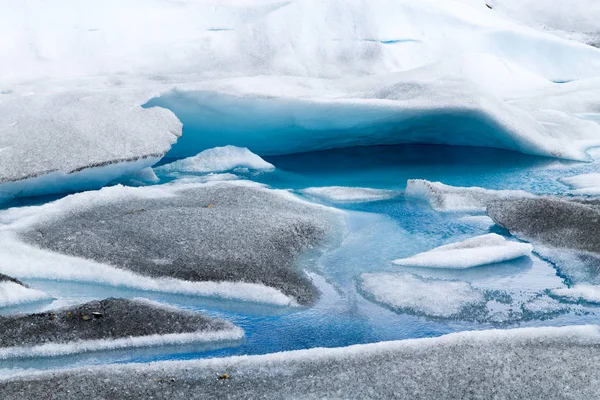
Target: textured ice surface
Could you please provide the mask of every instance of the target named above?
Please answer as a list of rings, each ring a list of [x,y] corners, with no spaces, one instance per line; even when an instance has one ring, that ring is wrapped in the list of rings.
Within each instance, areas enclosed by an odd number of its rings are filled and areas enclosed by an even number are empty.
[[[563,178],[559,180],[573,188],[571,193],[581,195],[600,195],[600,173],[588,173],[590,174],[585,174]]]
[[[558,328],[529,328],[455,333],[437,338],[386,342],[331,349],[315,349],[247,357],[237,357],[195,361],[163,362],[146,365],[120,365],[27,375],[2,381],[0,385],[0,397],[9,400],[46,396],[51,399],[118,398],[131,400],[148,398],[195,399],[299,398],[308,399],[335,398],[360,398],[453,399],[462,398],[551,399],[558,398],[591,399],[600,391],[600,372],[593,366],[600,362],[600,336],[597,326],[570,326]],[[231,379],[217,379],[226,372]]]
[[[73,307],[60,309],[36,314],[0,317],[0,358],[48,356],[98,350],[204,341],[235,340],[243,337],[243,331],[225,320],[211,318],[201,313],[181,310],[140,299],[134,300],[110,298]]]
[[[424,279],[412,274],[390,274],[386,273],[374,274],[361,274],[360,288],[378,302],[384,304],[397,311],[418,314],[424,314],[428,316],[444,318],[457,317],[470,307],[480,306],[485,300],[483,292],[475,289],[467,282],[429,279]]]
[[[578,284],[568,288],[559,288],[552,290],[552,294],[553,294],[559,297],[568,298],[575,301],[582,300],[595,303],[600,303],[600,286],[596,285],[582,284]]]
[[[472,238],[459,242],[441,246],[428,251],[406,258],[394,260],[393,264],[410,267],[462,269],[503,262],[530,255],[533,248],[530,244],[510,241],[499,235],[492,233]]]
[[[233,146],[225,146],[208,149],[201,152],[195,156],[184,159],[159,167],[160,171],[169,172],[182,172],[201,173],[230,171],[239,168],[245,168],[251,170],[273,170],[275,167],[247,149]]]
[[[115,187],[73,196],[36,208],[9,210],[3,214],[6,219],[15,218],[13,229],[20,227],[21,236],[26,242],[57,253],[38,253],[34,260],[27,258],[35,250],[6,238],[6,256],[0,263],[0,270],[17,272],[18,276],[68,278],[100,279],[137,285],[131,273],[157,279],[175,278],[178,282],[157,282],[159,289],[180,288],[193,292],[192,283],[209,285],[205,292],[232,297],[271,301],[280,304],[286,299],[309,305],[317,298],[317,292],[310,280],[295,266],[299,256],[324,242],[328,232],[341,224],[340,213],[299,200],[287,192],[268,190],[250,182],[205,184],[173,185],[138,188]],[[101,277],[102,266],[96,263],[117,267],[110,277]],[[77,268],[77,259],[65,259],[62,254],[94,261],[95,265],[81,259]],[[236,291],[236,284],[244,286],[248,291]],[[21,213],[33,213],[28,221]],[[49,270],[44,263],[58,266]]]
[[[408,197],[426,201],[437,211],[482,211],[486,209],[486,205],[494,200],[501,199],[523,198],[532,197],[534,196],[527,192],[519,190],[490,190],[478,187],[455,187],[444,184],[440,182],[434,182],[418,179],[412,179],[407,182],[405,194]]]
[[[13,306],[19,304],[51,299],[49,295],[41,291],[28,287],[18,280],[2,274],[0,274],[0,307]]]
[[[503,15],[538,29],[545,30],[569,39],[582,41],[591,45],[600,46],[600,27],[597,23],[600,19],[600,3],[594,0],[547,0],[543,2],[532,0],[486,0],[487,4],[493,7],[493,10]]]
[[[600,270],[598,266],[600,261],[600,207],[597,201],[588,200],[570,201],[565,199],[551,198],[532,198],[491,202],[488,206],[488,214],[498,224],[506,228],[513,234],[534,244],[536,252],[555,263],[561,273],[575,283],[600,283]]]
[[[333,202],[365,202],[385,200],[396,197],[402,194],[400,191],[355,187],[354,187],[330,186],[332,187],[313,187],[304,189],[299,192],[309,196]]]

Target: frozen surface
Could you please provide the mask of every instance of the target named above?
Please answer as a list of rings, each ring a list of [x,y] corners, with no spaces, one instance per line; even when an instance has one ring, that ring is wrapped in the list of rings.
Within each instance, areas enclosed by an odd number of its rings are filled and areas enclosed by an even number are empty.
[[[342,224],[341,213],[302,201],[287,192],[269,190],[255,184],[245,182],[231,183],[212,182],[207,184],[169,185],[141,188],[110,187],[100,191],[73,195],[40,207],[7,210],[0,218],[15,221],[7,230],[16,230],[29,245],[13,240],[7,234],[0,245],[6,253],[0,262],[1,271],[14,272],[20,277],[74,278],[133,285],[137,287],[153,284],[156,289],[197,292],[213,295],[288,304],[311,304],[319,295],[311,282],[295,265],[300,255],[325,243],[326,236]],[[109,277],[100,277],[112,270]],[[28,219],[20,213],[30,214]]]
[[[444,184],[440,182],[434,182],[418,179],[412,179],[407,182],[405,194],[408,197],[428,202],[432,208],[438,211],[484,211],[489,202],[499,199],[508,199],[534,197],[530,193],[520,190],[490,190],[478,187],[455,187]]]
[[[410,267],[462,269],[503,262],[530,255],[533,248],[530,244],[510,241],[497,234],[491,233],[462,241],[441,246],[428,251],[406,258],[394,260],[393,264]]]
[[[312,187],[301,190],[302,194],[332,202],[339,202],[343,203],[348,202],[365,202],[385,200],[396,197],[402,194],[402,192],[398,191],[356,187],[351,187],[334,186],[330,187]]]
[[[562,178],[561,181],[574,189],[570,192],[578,195],[600,195],[600,173],[588,173],[590,174],[585,174]]]
[[[35,314],[0,317],[0,359],[19,357],[52,356],[89,351],[154,345],[177,344],[199,341],[204,342],[213,341],[236,340],[243,338],[243,331],[226,321],[209,317],[203,314],[185,311],[140,299],[132,300],[110,298],[77,306]]]
[[[566,38],[577,40],[596,46],[600,46],[600,27],[597,23],[600,19],[600,4],[594,0],[547,0],[543,2],[532,0],[486,0],[487,4],[493,7],[493,10],[503,15],[538,29],[545,30]]]
[[[234,170],[238,168],[244,168],[257,171],[266,170],[266,171],[273,170],[275,167],[247,149],[233,146],[226,146],[208,149],[201,152],[195,156],[187,158],[159,167],[161,171],[168,172],[204,173],[213,172],[221,172]]]
[[[273,398],[303,398],[307,399],[330,398],[409,398],[413,399],[500,398],[564,398],[585,399],[594,398],[600,389],[600,373],[592,366],[600,362],[600,336],[597,326],[571,326],[558,328],[533,328],[456,333],[437,338],[387,342],[332,349],[315,349],[258,356],[175,362],[163,362],[146,365],[122,365],[27,375],[3,381],[0,387],[0,397],[7,400],[35,397],[43,393],[57,399],[104,398],[144,399],[151,397],[166,397],[175,399],[208,398],[222,399]],[[226,372],[231,379],[217,379]]]
[[[41,291],[28,287],[18,280],[2,274],[0,274],[0,307],[12,306],[25,303],[36,302],[43,300],[49,300],[51,296]]]
[[[484,301],[484,293],[475,289],[468,282],[428,279],[424,279],[412,274],[362,274],[360,287],[377,301],[399,311],[412,313],[423,314],[434,317],[447,318],[456,317],[464,313],[467,308],[481,305]]]

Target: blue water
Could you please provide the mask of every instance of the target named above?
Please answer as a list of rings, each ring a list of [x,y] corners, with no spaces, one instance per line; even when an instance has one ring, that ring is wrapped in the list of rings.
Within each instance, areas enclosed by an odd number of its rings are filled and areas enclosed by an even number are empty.
[[[226,343],[209,347],[193,345],[97,353],[48,359],[4,361],[1,368],[49,368],[117,362],[141,362],[264,353],[318,347],[335,347],[388,340],[437,336],[455,331],[504,327],[600,323],[594,305],[575,305],[572,309],[538,317],[525,315],[518,320],[477,322],[436,319],[421,315],[399,314],[368,299],[357,288],[358,277],[364,272],[399,271],[417,272],[428,277],[464,280],[481,289],[506,293],[516,301],[527,296],[545,296],[546,290],[563,284],[552,265],[536,257],[464,271],[418,271],[394,267],[390,261],[447,243],[489,232],[489,228],[476,226],[459,219],[465,215],[437,213],[425,204],[398,197],[391,200],[357,204],[328,204],[348,211],[347,229],[340,244],[328,250],[313,263],[304,265],[322,293],[321,300],[312,308],[275,307],[188,296],[167,295],[98,285],[36,280],[26,282],[55,296],[61,305],[112,296],[129,297],[147,297],[231,320],[245,330],[247,336],[241,343]],[[244,178],[264,183],[276,188],[297,189],[318,186],[356,186],[402,190],[408,179],[420,178],[460,186],[478,186],[494,189],[522,189],[541,194],[563,193],[569,189],[556,180],[560,177],[596,171],[597,163],[576,163],[523,155],[513,152],[482,148],[414,145],[360,147],[264,158],[278,168],[274,172],[239,174]],[[37,309],[49,306],[41,303]]]

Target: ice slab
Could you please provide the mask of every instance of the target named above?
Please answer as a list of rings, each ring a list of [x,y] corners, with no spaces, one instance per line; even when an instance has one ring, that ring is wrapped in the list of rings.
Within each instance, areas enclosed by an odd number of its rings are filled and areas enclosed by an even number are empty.
[[[4,307],[17,305],[25,303],[36,302],[44,300],[49,300],[51,297],[47,294],[39,290],[28,287],[18,280],[2,274],[0,274],[0,307]]]
[[[35,374],[25,372],[20,376],[2,380],[0,387],[0,397],[7,400],[39,397],[48,393],[50,387],[54,396],[61,399],[102,398],[120,397],[125,393],[134,400],[154,397],[193,398],[200,394],[206,399],[295,398],[315,399],[326,398],[406,398],[414,399],[501,398],[548,398],[565,397],[577,399],[595,398],[600,389],[600,374],[594,366],[600,362],[600,334],[597,326],[568,326],[463,332],[432,338],[379,343],[329,349],[313,349],[264,355],[130,365],[114,365]],[[217,379],[226,372],[231,379]]]
[[[484,293],[474,288],[466,282],[446,280],[424,279],[412,274],[396,274],[382,273],[372,274],[361,274],[360,288],[376,301],[400,312],[407,312],[415,314],[441,318],[451,318],[460,316],[470,307],[480,306],[485,300]]]
[[[8,210],[0,214],[0,219],[9,222],[1,242],[0,270],[21,277],[86,280],[158,290],[214,296],[287,305],[310,304],[317,298],[318,292],[309,279],[295,266],[300,256],[309,251],[315,251],[335,229],[343,225],[343,213],[303,201],[288,192],[271,190],[249,182],[237,181],[162,185],[149,187],[131,188],[117,186],[70,196],[43,206]],[[27,244],[13,237],[19,235]]]
[[[600,195],[600,173],[591,173],[562,178],[559,180],[563,183],[569,186],[573,189],[570,193],[578,195]]]
[[[195,156],[186,158],[160,167],[157,169],[163,172],[178,172],[197,173],[220,172],[231,171],[240,168],[257,171],[270,171],[275,169],[275,167],[247,149],[233,146],[226,146],[208,149],[201,152]]]
[[[535,197],[530,193],[519,190],[491,190],[478,187],[457,187],[446,185],[440,182],[431,182],[426,180],[416,179],[412,179],[407,181],[405,196],[408,197],[428,202],[432,208],[438,211],[448,212],[459,211],[484,211],[489,203],[495,200],[502,199],[526,198]]]
[[[355,187],[329,186],[331,187],[313,187],[300,190],[302,194],[332,202],[346,203],[361,202],[367,202],[385,200],[400,196],[403,193],[399,191],[390,190]]]
[[[492,233],[472,238],[459,242],[441,246],[425,252],[406,258],[395,260],[391,263],[398,265],[409,267],[417,267],[451,269],[463,269],[503,262],[530,255],[534,247],[527,243],[521,243],[510,241],[499,235]]]
[[[228,321],[209,317],[201,313],[186,311],[141,299],[109,299],[95,301],[78,306],[35,314],[0,317],[0,359],[20,357],[55,356],[90,351],[159,345],[232,340],[240,340],[244,334],[242,330]]]

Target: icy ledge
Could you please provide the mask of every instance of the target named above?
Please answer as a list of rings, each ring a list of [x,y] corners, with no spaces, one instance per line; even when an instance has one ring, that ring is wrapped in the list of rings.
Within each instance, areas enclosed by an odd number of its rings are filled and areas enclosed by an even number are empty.
[[[492,233],[438,247],[428,251],[406,258],[394,260],[392,264],[409,267],[441,268],[452,269],[464,269],[491,264],[503,262],[530,255],[534,247],[527,243],[520,243],[507,240],[503,237],[497,234]]]
[[[301,193],[312,197],[332,202],[341,203],[354,203],[378,201],[391,199],[400,196],[402,192],[393,190],[375,189],[370,188],[354,187],[330,186],[332,187],[313,187],[300,190]]]
[[[28,287],[21,282],[15,279],[2,274],[0,274],[0,308],[10,306],[19,305],[19,304],[36,302],[51,299],[51,296],[41,291]]]
[[[386,342],[331,349],[312,349],[263,355],[143,364],[104,366],[55,372],[28,373],[2,381],[0,385],[0,397],[7,400],[39,397],[51,387],[54,396],[65,400],[87,398],[112,398],[127,393],[129,399],[162,398],[197,398],[198,394],[207,399],[246,399],[297,398],[300,392],[303,399],[338,398],[391,398],[426,399],[489,398],[552,398],[561,397],[583,399],[595,398],[600,389],[600,373],[594,366],[600,362],[600,332],[598,326],[569,326],[561,327],[463,332],[434,338]],[[217,379],[226,372],[230,379]]]

